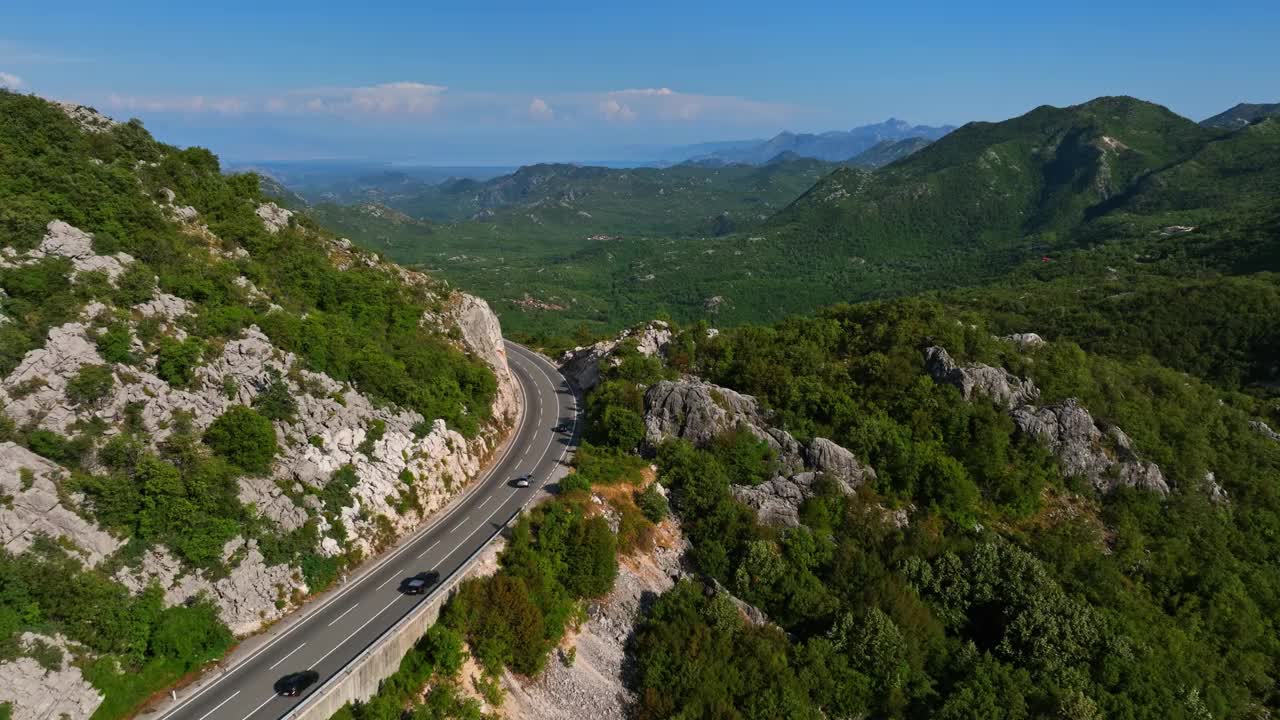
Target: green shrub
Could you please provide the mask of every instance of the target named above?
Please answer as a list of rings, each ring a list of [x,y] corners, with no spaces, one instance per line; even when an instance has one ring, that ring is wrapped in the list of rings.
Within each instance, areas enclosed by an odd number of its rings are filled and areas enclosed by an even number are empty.
[[[268,380],[267,385],[254,401],[254,407],[259,413],[272,420],[288,422],[294,418],[297,408],[297,403],[288,384],[276,368],[270,366],[267,370]]]
[[[658,483],[652,483],[642,492],[637,495],[636,501],[641,511],[648,520],[654,523],[660,523],[668,517],[670,509],[668,500],[659,490]]]
[[[81,367],[75,376],[68,380],[66,391],[67,398],[74,404],[91,406],[108,396],[114,387],[115,381],[112,369],[105,365],[86,365]]]
[[[138,360],[132,349],[132,336],[127,324],[120,322],[114,322],[106,327],[105,331],[95,338],[95,344],[100,355],[109,363],[135,364]]]
[[[165,337],[160,340],[157,355],[156,374],[164,381],[176,387],[188,387],[193,380],[195,371],[201,361],[204,350],[204,344],[199,338],[190,337],[180,342],[171,338]]]
[[[205,432],[204,441],[217,453],[228,461],[246,471],[253,473],[265,473],[269,471],[277,450],[276,434],[271,421],[250,408],[236,404],[218,417]]]

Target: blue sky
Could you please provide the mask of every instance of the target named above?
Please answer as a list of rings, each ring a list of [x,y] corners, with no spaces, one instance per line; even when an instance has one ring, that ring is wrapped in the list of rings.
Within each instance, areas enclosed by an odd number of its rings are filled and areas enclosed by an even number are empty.
[[[365,158],[436,163],[521,163],[540,160],[614,159],[643,153],[637,147],[772,135],[778,131],[843,129],[895,116],[927,125],[1003,119],[1042,104],[1065,105],[1108,94],[1128,94],[1158,102],[1197,120],[1242,101],[1280,101],[1280,54],[1273,49],[1280,32],[1280,3],[1248,2],[997,2],[825,3],[740,1],[731,3],[665,2],[380,3],[372,10],[351,2],[167,3],[15,2],[0,11],[0,83],[50,97],[89,103],[117,117],[139,116],[162,140],[205,145],[231,159]]]

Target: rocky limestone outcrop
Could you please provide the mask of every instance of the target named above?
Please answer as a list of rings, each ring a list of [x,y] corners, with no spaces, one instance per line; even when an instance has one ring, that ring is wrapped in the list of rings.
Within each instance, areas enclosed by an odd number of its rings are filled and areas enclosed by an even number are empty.
[[[48,671],[32,658],[20,657],[8,662],[0,662],[0,704],[9,703],[12,720],[44,720],[62,718],[73,720],[83,720],[93,715],[104,698],[83,676],[79,667],[72,664],[72,657],[65,650],[67,643],[60,637],[47,637],[25,633],[20,640],[24,645],[39,640],[64,649],[62,660],[59,667]]]
[[[47,536],[70,544],[89,566],[95,565],[117,550],[123,543],[84,519],[60,501],[58,484],[65,473],[59,466],[11,442],[0,442],[0,547],[11,554],[18,554],[26,550],[38,536]]]
[[[84,131],[91,133],[99,133],[108,131],[118,124],[117,122],[99,112],[93,108],[69,102],[54,102],[53,104],[60,109]]]
[[[1266,422],[1259,420],[1253,420],[1249,422],[1249,427],[1254,431],[1268,439],[1276,442],[1280,442],[1280,433],[1275,432]]]
[[[1020,431],[1040,439],[1057,457],[1065,475],[1086,477],[1100,493],[1108,494],[1124,486],[1168,494],[1169,487],[1159,467],[1138,457],[1128,436],[1118,427],[1101,425],[1073,398],[1045,407],[1024,406],[1014,409],[1010,415]]]
[[[953,385],[960,390],[965,400],[972,401],[979,394],[1008,409],[1034,402],[1039,398],[1039,390],[1028,380],[1021,379],[1004,369],[981,364],[959,366],[944,348],[933,346],[925,350],[925,368],[936,382]]]
[[[107,256],[95,254],[92,244],[93,236],[58,219],[48,223],[45,234],[38,248],[21,253],[8,246],[0,250],[0,268],[28,265],[48,257],[62,257],[70,260],[73,268],[72,279],[82,273],[91,272],[103,272],[112,284],[134,260],[130,255],[120,252]]]
[[[626,344],[633,344],[641,355],[648,357],[659,357],[664,354],[673,336],[669,325],[662,321],[653,321],[641,326],[625,331],[615,338],[598,342],[590,346],[578,347],[565,353],[560,359],[560,369],[565,376],[585,393],[599,384],[601,368],[617,364],[621,360],[615,357],[619,348]]]
[[[350,492],[354,502],[337,513],[349,540],[343,545],[327,537],[322,549],[332,555],[354,546],[371,555],[387,540],[384,517],[396,537],[414,527],[443,504],[479,471],[483,459],[501,438],[495,430],[469,440],[436,419],[420,438],[415,429],[424,425],[424,418],[416,412],[374,406],[366,397],[321,374],[293,368],[298,361],[292,354],[279,352],[255,326],[224,346],[221,354],[197,369],[191,389],[175,389],[147,370],[117,365],[112,393],[91,407],[74,405],[66,397],[66,385],[84,365],[104,364],[82,323],[72,323],[52,329],[45,346],[29,352],[15,370],[0,383],[4,412],[21,425],[33,425],[66,434],[76,422],[95,417],[106,421],[109,434],[117,431],[130,404],[141,408],[141,421],[153,443],[168,437],[178,413],[187,413],[196,432],[202,431],[233,403],[250,404],[269,383],[271,369],[286,377],[297,402],[295,421],[275,424],[281,448],[270,478],[240,478],[240,497],[285,531],[298,527],[315,511],[315,502],[308,513],[305,494],[313,497],[345,464],[353,466],[358,480]],[[212,593],[229,625],[246,632],[257,622],[279,615],[276,593],[251,594],[237,600],[234,593],[219,593],[215,587]],[[287,567],[259,568],[246,566],[254,578],[268,573],[291,589],[299,588]],[[160,298],[153,300],[155,312],[172,314],[187,307]],[[192,578],[184,591],[168,597],[178,603],[205,586]],[[413,487],[421,509],[401,506],[399,499]],[[283,489],[281,485],[305,490],[301,503]],[[380,439],[366,444],[371,429],[380,424],[383,429]],[[227,386],[235,387],[235,397],[226,398]],[[321,517],[322,534],[332,530]]]
[[[816,438],[804,446],[787,432],[770,425],[754,397],[693,378],[677,381],[662,381],[651,386],[645,395],[646,444],[652,449],[668,438],[682,438],[699,447],[707,447],[718,435],[735,430],[746,430],[767,443],[776,455],[777,471],[775,477],[757,486],[733,486],[731,490],[736,498],[756,511],[763,522],[794,526],[799,524],[798,513],[802,503],[815,494],[818,480],[825,478],[834,482],[842,492],[851,493],[862,484],[875,478],[874,470],[864,465],[848,450],[827,439]]]
[[[290,220],[294,214],[290,211],[280,207],[275,202],[268,202],[259,206],[255,211],[257,215],[262,221],[265,228],[268,232],[274,234],[288,227]]]
[[[400,278],[425,302],[441,299],[448,314],[422,320],[438,332],[457,328],[464,349],[489,363],[499,379],[492,422],[470,439],[448,428],[444,421],[373,401],[325,375],[305,370],[294,355],[277,350],[257,327],[249,327],[239,338],[213,345],[186,387],[172,387],[155,373],[156,357],[146,357],[141,365],[107,364],[96,349],[96,318],[113,315],[113,309],[95,301],[84,308],[78,320],[51,329],[43,346],[28,352],[14,370],[0,380],[0,411],[20,426],[37,427],[72,436],[85,421],[105,427],[105,438],[119,432],[125,421],[140,422],[143,436],[156,446],[184,424],[198,435],[233,404],[251,405],[272,382],[285,382],[296,401],[296,415],[275,425],[280,451],[268,477],[239,477],[239,499],[287,533],[314,518],[321,536],[318,550],[332,556],[355,549],[369,556],[422,522],[473,478],[519,411],[517,384],[509,369],[498,321],[484,301],[447,290],[445,286],[339,241],[346,254]],[[167,603],[181,603],[204,592],[217,603],[223,619],[236,633],[247,633],[286,612],[292,599],[308,590],[296,568],[268,565],[255,545],[236,537],[226,555],[229,573],[215,580],[183,566],[163,548],[156,549],[138,564],[121,570],[117,578],[136,591],[155,581],[165,588]],[[0,540],[19,552],[37,532],[80,541],[86,562],[96,564],[121,544],[57,502],[55,481],[38,473],[33,490],[15,493],[15,505],[3,508]],[[56,220],[38,249],[25,253],[0,247],[0,267],[22,266],[53,254],[71,259],[74,272],[101,271],[115,278],[133,261],[127,255],[99,256],[92,251],[93,237]],[[174,295],[159,293],[130,309],[133,318],[160,318],[161,332],[177,339],[185,337],[180,321],[200,308]],[[112,389],[95,402],[76,404],[67,397],[68,382],[86,365],[107,365],[112,372]],[[318,495],[345,465],[355,470],[348,506],[326,514]],[[268,228],[277,231],[290,222],[291,212],[268,204],[258,212]],[[265,305],[271,300],[245,280],[242,285],[250,300]],[[6,468],[5,488],[27,476]],[[162,207],[173,206],[176,195],[161,192]],[[96,469],[93,455],[84,459],[88,470]],[[133,348],[145,356],[143,345],[134,337]],[[38,460],[44,470],[57,469],[50,462]],[[137,332],[138,322],[128,319],[130,332]],[[13,445],[6,453],[27,452]]]
[[[519,402],[518,387],[509,367],[505,345],[498,319],[489,306],[483,299],[464,293],[456,293],[448,309],[448,315],[458,328],[466,348],[486,362],[494,372],[498,383],[498,388],[493,407],[493,416],[508,422],[513,421],[517,413]]]
[[[1165,494],[1169,492],[1168,484],[1159,467],[1138,457],[1129,438],[1120,428],[1099,423],[1074,399],[1042,407],[1032,404],[1040,395],[1031,380],[1019,378],[1004,369],[978,364],[959,367],[944,348],[934,346],[925,350],[925,368],[936,382],[955,385],[968,401],[982,395],[1006,408],[1019,431],[1038,439],[1054,453],[1064,474],[1086,478],[1100,493],[1108,494],[1121,487],[1132,487]]]
[[[1046,341],[1039,335],[1035,333],[1016,333],[1003,336],[1000,339],[1011,343],[1021,351],[1025,352],[1040,347],[1044,345]]]
[[[133,263],[133,258],[126,253],[120,252],[110,256],[104,256],[94,253],[92,245],[92,236],[62,221],[54,220],[48,224],[46,234],[38,248],[29,253],[30,257],[38,259],[47,256],[61,256],[71,260],[74,270],[73,276],[78,273],[99,271],[104,272],[113,283],[129,264]]]
[[[289,610],[288,602],[294,593],[306,594],[308,589],[298,571],[284,564],[268,565],[255,540],[233,538],[224,548],[224,558],[239,557],[239,561],[225,577],[212,581],[202,572],[187,573],[181,563],[164,548],[152,549],[144,556],[140,568],[122,569],[115,578],[136,593],[154,582],[165,591],[165,606],[184,604],[201,596],[209,597],[219,608],[219,616],[235,635],[246,635],[284,616]]]

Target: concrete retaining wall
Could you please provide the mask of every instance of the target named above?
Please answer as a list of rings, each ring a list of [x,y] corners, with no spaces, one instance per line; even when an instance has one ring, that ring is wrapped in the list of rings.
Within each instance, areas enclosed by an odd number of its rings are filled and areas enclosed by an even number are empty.
[[[487,574],[492,568],[477,568],[477,561],[487,552],[492,551],[493,540],[523,511],[523,507],[513,514],[503,526],[457,570],[447,578],[440,589],[376,640],[341,671],[317,690],[302,704],[284,716],[281,720],[327,720],[348,703],[369,700],[378,690],[381,682],[398,670],[402,660],[438,618],[442,608],[453,595],[462,581],[474,575]]]

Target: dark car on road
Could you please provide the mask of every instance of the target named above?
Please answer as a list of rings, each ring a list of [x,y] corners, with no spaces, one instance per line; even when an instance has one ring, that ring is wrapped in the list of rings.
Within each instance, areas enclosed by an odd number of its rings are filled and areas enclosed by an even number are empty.
[[[401,583],[400,590],[403,593],[409,595],[422,595],[439,581],[439,575],[435,572],[423,572],[406,579]]]
[[[572,432],[573,428],[573,424],[570,422],[562,422],[553,428],[553,432],[560,433],[568,433]]]
[[[292,697],[299,695],[319,679],[319,673],[309,670],[287,675],[279,679],[274,686],[275,691],[279,696]]]
[[[528,475],[523,475],[516,478],[512,481],[512,485],[517,488],[526,488],[530,487],[532,476]]]

